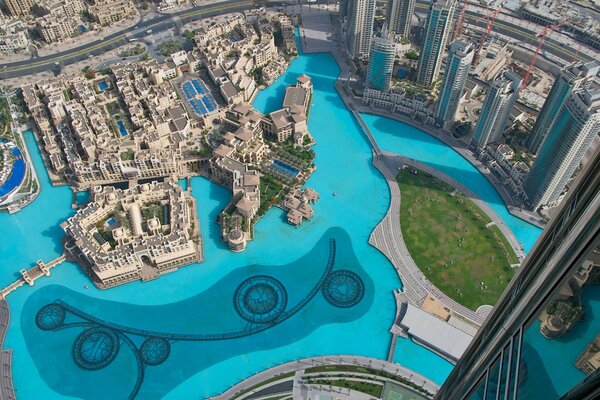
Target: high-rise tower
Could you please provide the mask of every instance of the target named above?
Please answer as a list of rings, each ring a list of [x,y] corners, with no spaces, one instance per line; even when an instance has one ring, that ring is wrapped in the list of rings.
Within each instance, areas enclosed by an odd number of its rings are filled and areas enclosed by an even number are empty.
[[[443,125],[453,120],[457,110],[468,75],[473,57],[474,51],[472,44],[458,40],[451,43],[449,53],[446,64],[446,69],[440,95],[438,109],[436,115],[436,121],[439,125]]]
[[[542,146],[531,170],[523,184],[523,188],[533,209],[556,202],[591,145],[594,139],[600,132],[600,81],[596,78],[587,85],[569,93],[567,97],[548,130],[547,137]]]
[[[386,11],[386,19],[389,30],[403,36],[404,38],[408,38],[410,31],[412,17],[414,13],[415,4],[416,0],[388,0]]]
[[[433,3],[430,7],[428,16],[424,28],[424,32],[417,72],[416,82],[421,85],[430,86],[434,83],[438,76],[450,29],[452,22],[455,5],[455,0],[441,0]]]
[[[597,76],[600,70],[600,65],[596,60],[587,64],[579,63],[572,64],[563,68],[556,79],[532,130],[528,138],[527,143],[528,150],[533,154],[537,154],[547,136],[551,125],[557,115],[560,108],[564,103],[568,95],[571,91],[576,90],[583,85],[592,77]]]
[[[350,54],[354,57],[363,58],[368,56],[373,32],[373,26],[375,7],[375,0],[350,0],[348,4],[347,19],[347,44]]]
[[[491,85],[484,101],[471,143],[472,147],[479,151],[485,148],[487,144],[497,141],[501,136],[516,100],[517,100],[519,88],[523,79],[522,77],[512,71],[507,70]]]
[[[389,32],[384,25],[380,35],[373,37],[369,57],[369,62],[366,83],[367,88],[385,91],[389,90],[395,57],[396,47],[392,32]]]

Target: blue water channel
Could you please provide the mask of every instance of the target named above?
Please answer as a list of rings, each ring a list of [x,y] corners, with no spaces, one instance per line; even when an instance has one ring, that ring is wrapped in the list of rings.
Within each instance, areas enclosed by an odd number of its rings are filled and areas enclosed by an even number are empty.
[[[221,241],[216,217],[230,200],[230,191],[201,178],[192,179],[193,194],[197,200],[206,261],[144,283],[136,282],[104,291],[97,290],[78,266],[66,262],[53,270],[50,278],[39,279],[33,287],[24,287],[9,295],[11,322],[4,347],[13,349],[13,377],[19,399],[56,398],[125,398],[135,391],[140,398],[194,399],[214,395],[259,371],[297,358],[323,355],[354,354],[386,359],[391,336],[389,332],[396,312],[392,291],[401,287],[396,271],[383,255],[368,244],[368,238],[388,209],[390,197],[386,182],[372,165],[371,149],[358,125],[335,91],[334,84],[340,70],[330,54],[300,55],[276,82],[257,96],[254,106],[265,113],[281,107],[285,88],[303,72],[312,77],[315,90],[308,126],[315,139],[317,169],[307,184],[321,194],[313,220],[296,229],[286,224],[284,212],[273,208],[255,227],[255,238],[244,253],[231,253]],[[42,192],[35,202],[16,215],[0,214],[1,285],[6,285],[18,276],[18,271],[33,264],[38,259],[49,260],[61,254],[59,222],[72,215],[70,189],[51,186],[31,132],[24,136],[41,180]],[[379,138],[405,136],[403,145],[394,149],[402,154],[416,146],[425,154],[437,151],[470,177],[479,173],[456,153],[406,125],[391,123],[379,124],[370,119]],[[447,361],[407,339],[399,339],[394,360],[442,384],[452,367]],[[246,279],[260,277],[271,290],[275,312],[267,328],[259,323],[245,323],[249,307],[234,307],[236,296],[248,286]],[[537,228],[506,219],[528,249],[539,232]],[[146,342],[163,351],[154,353],[157,365],[146,365],[140,381],[140,354]],[[336,299],[332,277],[342,277],[356,289],[350,298]],[[85,353],[90,332],[102,339],[102,353]],[[487,181],[483,178],[463,182],[477,192]],[[110,361],[104,369],[82,369],[82,360],[97,366]],[[162,340],[145,342],[152,337],[177,338],[166,346]],[[150,336],[135,334],[137,328],[146,330]],[[85,331],[93,317],[94,332]],[[332,242],[336,250],[331,263]],[[47,330],[53,326],[67,329]]]

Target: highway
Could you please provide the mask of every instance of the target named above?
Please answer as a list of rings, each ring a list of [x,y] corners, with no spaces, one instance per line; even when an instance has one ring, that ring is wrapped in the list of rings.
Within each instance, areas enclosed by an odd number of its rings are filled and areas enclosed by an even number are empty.
[[[543,30],[543,26],[537,25],[538,29],[535,33],[524,27],[510,23],[501,19],[504,14],[500,14],[494,23],[492,31],[512,38],[516,41],[526,43],[535,47],[538,43],[539,39],[536,35]],[[542,48],[541,54],[549,53],[568,61],[573,60],[577,52],[576,48],[567,47],[562,44],[548,35]],[[472,10],[473,6],[469,4],[469,7],[465,13],[465,25],[474,25],[483,29],[486,24],[486,16]],[[430,3],[424,0],[419,0],[416,5],[415,11],[421,14],[426,14],[429,7]],[[591,61],[595,58],[581,52],[576,57],[583,62]]]
[[[252,0],[228,0],[217,4],[200,6],[171,14],[163,15],[147,20],[141,21],[136,25],[114,33],[95,42],[89,43],[55,54],[28,60],[23,60],[11,63],[0,64],[0,79],[29,75],[45,71],[59,71],[62,66],[72,64],[83,60],[91,56],[105,53],[110,50],[128,43],[130,39],[135,38],[139,39],[148,35],[147,31],[150,30],[154,33],[180,26],[194,20],[230,12],[237,12],[253,8],[256,2]]]

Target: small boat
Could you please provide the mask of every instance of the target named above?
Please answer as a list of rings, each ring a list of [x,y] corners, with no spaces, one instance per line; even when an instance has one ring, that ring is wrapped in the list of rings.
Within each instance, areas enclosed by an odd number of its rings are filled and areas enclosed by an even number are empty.
[[[337,196],[337,192],[333,192],[333,195],[334,197]]]
[[[84,286],[85,289],[89,289],[89,286],[87,285]]]

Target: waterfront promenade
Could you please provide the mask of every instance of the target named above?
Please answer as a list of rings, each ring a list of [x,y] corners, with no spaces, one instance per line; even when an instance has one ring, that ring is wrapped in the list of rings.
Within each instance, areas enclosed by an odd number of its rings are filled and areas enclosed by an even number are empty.
[[[457,189],[465,195],[479,207],[492,221],[500,230],[521,262],[523,261],[526,255],[523,248],[510,228],[506,224],[490,206],[472,191],[460,182],[446,174],[422,162],[390,152],[384,152],[382,159],[390,171],[398,171],[403,165],[413,167],[437,178],[447,183]]]
[[[433,395],[439,390],[439,386],[425,377],[409,369],[403,367],[397,364],[373,358],[348,355],[335,355],[333,356],[325,356],[306,358],[286,363],[280,365],[258,373],[233,386],[226,391],[217,396],[211,397],[210,400],[228,400],[234,398],[244,399],[257,391],[279,384],[286,380],[294,380],[295,385],[294,390],[300,389],[297,385],[298,380],[293,376],[284,376],[299,371],[303,371],[308,368],[319,366],[332,365],[344,365],[368,368],[388,373],[407,380],[421,387]],[[243,390],[248,392],[239,395]],[[283,379],[276,379],[279,375]],[[265,380],[269,382],[262,385]]]
[[[3,347],[6,334],[10,321],[10,312],[8,304],[4,298],[0,298],[0,381],[0,400],[14,400],[16,397],[12,377],[12,350]]]

